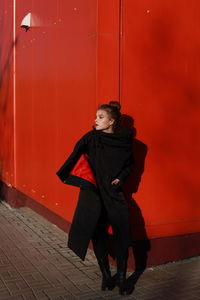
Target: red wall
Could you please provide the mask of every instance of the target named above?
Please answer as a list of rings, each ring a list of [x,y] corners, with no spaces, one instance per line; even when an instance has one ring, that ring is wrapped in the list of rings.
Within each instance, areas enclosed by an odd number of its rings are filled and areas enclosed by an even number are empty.
[[[1,1],[0,8],[0,74],[0,175],[3,180],[11,184],[14,184],[14,128],[13,124],[14,119],[13,110],[13,100],[14,96],[13,87],[13,55],[14,47],[17,41],[13,37],[13,1]]]
[[[199,47],[200,43],[199,30],[199,20],[200,2],[193,0],[190,3],[174,0],[172,5],[170,1],[146,0],[103,0],[99,1],[89,0],[49,0],[47,8],[45,1],[34,0],[33,1],[17,0],[16,5],[16,78],[15,99],[13,95],[13,80],[7,68],[1,84],[1,111],[7,123],[1,121],[1,133],[6,151],[1,151],[2,176],[5,182],[13,184],[15,188],[70,222],[75,208],[78,188],[63,185],[54,174],[71,151],[75,142],[82,134],[91,129],[94,120],[97,104],[120,98],[124,113],[132,117],[137,131],[135,146],[148,147],[143,175],[137,191],[132,195],[145,220],[147,233],[150,238],[198,232],[200,228],[199,223],[199,141],[198,137],[199,119]],[[3,47],[0,64],[1,71],[6,64],[13,38],[12,26],[14,1],[1,1],[1,22],[8,25],[0,28]],[[27,32],[19,26],[23,18],[28,12],[32,12],[32,26]],[[13,75],[13,59],[11,54],[9,71]],[[6,98],[8,106],[5,113],[3,103]]]
[[[19,34],[19,43],[16,58],[16,66],[18,73],[16,85],[17,91],[16,121],[18,125],[16,130],[17,142],[17,168],[16,187],[21,191],[66,219],[70,219],[74,209],[77,190],[71,187],[67,188],[59,182],[55,173],[70,152],[77,138],[90,129],[95,109],[96,85],[96,40],[95,36],[97,23],[97,12],[96,1],[48,1],[48,10],[44,1],[20,1],[17,5],[16,12],[17,16],[16,27]],[[33,14],[32,28],[26,32],[19,26],[22,19],[29,11]]]
[[[200,231],[200,206],[199,201],[200,197],[199,180],[200,158],[199,126],[200,122],[200,55],[200,2],[195,0],[190,2],[177,0],[173,1],[142,0],[123,0],[123,10],[121,46],[121,101],[124,112],[134,117],[134,124],[137,131],[137,139],[145,144],[148,148],[142,180],[138,191],[134,197],[142,211],[146,224],[147,233],[152,237],[175,235]]]

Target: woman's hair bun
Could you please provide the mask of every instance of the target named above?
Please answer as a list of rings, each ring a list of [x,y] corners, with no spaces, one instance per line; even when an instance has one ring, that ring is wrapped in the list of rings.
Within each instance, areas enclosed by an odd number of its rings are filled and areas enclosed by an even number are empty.
[[[118,109],[120,112],[121,107],[120,103],[117,101],[111,101],[110,100],[109,105],[114,107]]]

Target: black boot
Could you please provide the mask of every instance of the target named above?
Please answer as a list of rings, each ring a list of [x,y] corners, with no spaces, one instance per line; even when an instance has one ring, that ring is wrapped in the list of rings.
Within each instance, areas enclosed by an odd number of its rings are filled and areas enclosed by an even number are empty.
[[[116,279],[116,283],[119,288],[119,294],[121,295],[125,295],[126,293],[125,294],[126,290],[125,288],[126,278],[126,260],[124,259],[119,259],[117,262],[117,270]]]
[[[127,261],[127,257],[123,257],[125,258],[119,258],[117,261],[117,269],[116,280],[116,284],[119,288],[119,294],[122,295],[129,295],[131,292],[126,285],[126,277]]]
[[[115,288],[115,283],[112,277],[111,276],[110,268],[108,258],[108,256],[106,256],[106,257],[99,260],[98,261],[99,266],[102,273],[102,284],[101,288],[103,291],[106,290],[113,290],[114,286]]]

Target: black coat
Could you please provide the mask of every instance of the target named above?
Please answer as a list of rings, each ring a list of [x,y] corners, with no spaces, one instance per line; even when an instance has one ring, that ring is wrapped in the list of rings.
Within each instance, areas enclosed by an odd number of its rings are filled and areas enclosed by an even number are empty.
[[[121,243],[127,248],[130,243],[130,238],[128,226],[128,207],[123,195],[122,185],[131,171],[133,163],[132,154],[132,135],[131,131],[125,128],[121,128],[117,133],[105,133],[99,130],[93,130],[84,135],[77,143],[73,151],[66,161],[57,173],[62,182],[80,187],[81,191],[71,227],[69,235],[68,246],[80,257],[84,260],[89,242],[95,230],[101,211],[102,204],[106,209],[109,220],[117,236],[121,239]],[[120,184],[111,186],[111,182],[116,178],[120,179]]]

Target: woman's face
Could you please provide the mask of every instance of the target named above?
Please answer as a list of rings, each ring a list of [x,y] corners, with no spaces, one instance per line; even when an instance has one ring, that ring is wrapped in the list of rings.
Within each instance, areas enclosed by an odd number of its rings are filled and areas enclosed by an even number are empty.
[[[112,132],[113,130],[114,118],[113,120],[107,112],[107,111],[100,109],[101,110],[97,110],[95,122],[96,126],[96,130],[101,130],[105,132]]]

